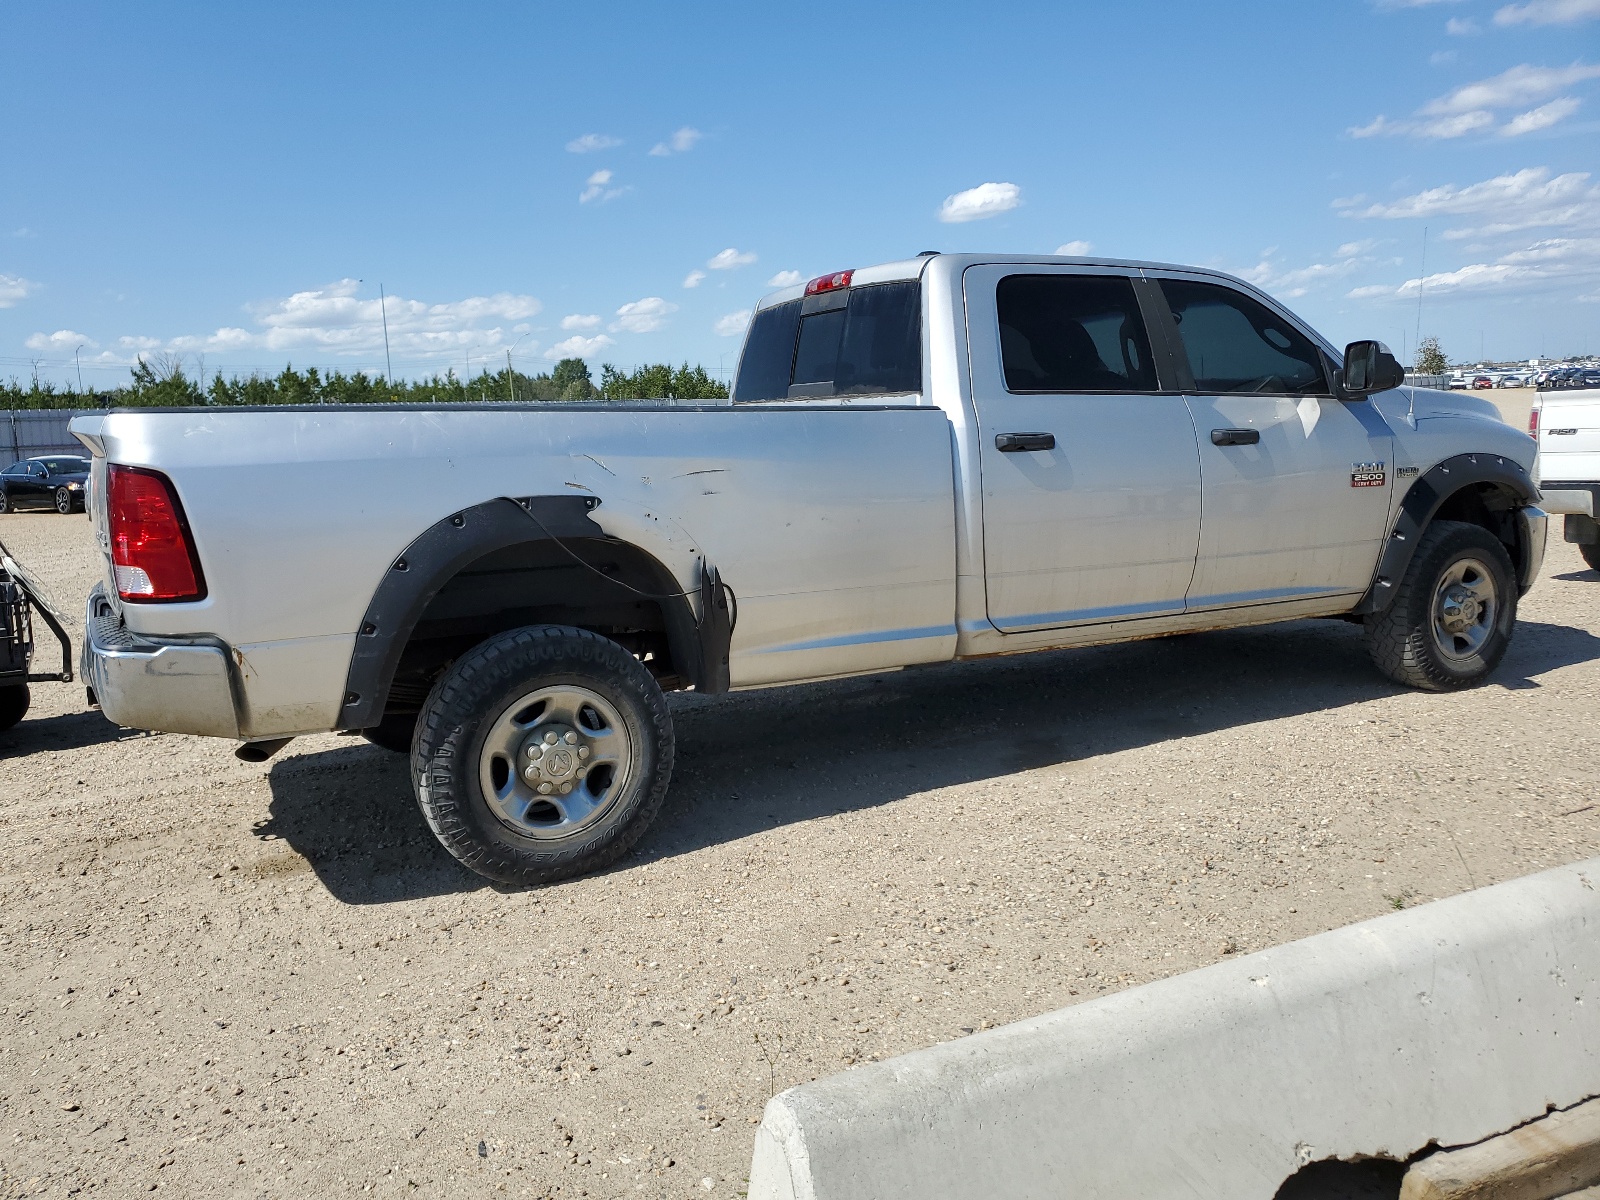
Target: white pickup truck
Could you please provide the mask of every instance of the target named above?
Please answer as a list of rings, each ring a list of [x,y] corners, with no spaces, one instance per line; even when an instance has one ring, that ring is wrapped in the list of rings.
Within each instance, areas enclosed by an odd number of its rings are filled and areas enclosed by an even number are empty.
[[[1545,498],[1543,506],[1549,513],[1564,514],[1564,540],[1575,543],[1588,566],[1600,572],[1600,443],[1600,389],[1542,391],[1537,394],[1530,415],[1530,430],[1539,445],[1533,474]]]
[[[675,753],[665,690],[727,691],[946,661],[1324,616],[1363,622],[1377,667],[1402,684],[1442,690],[1474,683],[1496,667],[1512,635],[1518,599],[1538,574],[1547,531],[1531,474],[1535,444],[1477,398],[1398,387],[1404,373],[1378,342],[1352,342],[1343,355],[1269,297],[1237,279],[1202,269],[1083,258],[937,254],[821,277],[765,298],[751,322],[730,402],[124,410],[75,419],[72,430],[94,452],[90,510],[106,559],[106,579],[90,597],[83,672],[106,715],[122,725],[239,739],[241,756],[262,760],[296,733],[352,729],[409,756],[417,800],[443,845],[472,869],[505,882],[538,883],[603,866],[635,843],[663,801]]]

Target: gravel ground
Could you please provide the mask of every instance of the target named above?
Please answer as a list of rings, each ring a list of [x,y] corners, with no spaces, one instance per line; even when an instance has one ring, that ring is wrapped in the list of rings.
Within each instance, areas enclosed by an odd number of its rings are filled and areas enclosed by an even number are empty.
[[[1313,622],[971,664],[705,701],[677,696],[681,765],[665,811],[636,854],[608,873],[536,891],[501,890],[456,867],[427,834],[398,757],[339,735],[302,738],[266,765],[241,764],[221,741],[118,731],[85,707],[79,686],[38,685],[33,713],[0,746],[0,1195],[339,1195],[732,1196],[744,1190],[753,1126],[768,1095],[795,1083],[1406,906],[1599,853],[1594,714],[1600,699],[1600,581],[1557,535],[1506,662],[1486,686],[1446,697],[1401,691],[1374,673],[1354,626]],[[87,521],[48,514],[0,517],[0,537],[77,609],[96,572]]]

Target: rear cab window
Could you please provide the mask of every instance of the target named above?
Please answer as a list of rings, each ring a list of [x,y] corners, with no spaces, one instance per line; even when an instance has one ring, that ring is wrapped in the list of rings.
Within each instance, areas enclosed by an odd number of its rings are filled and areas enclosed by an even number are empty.
[[[787,302],[760,311],[751,322],[731,397],[735,403],[825,397],[852,397],[913,394],[922,389],[921,285],[913,280],[855,286]]]

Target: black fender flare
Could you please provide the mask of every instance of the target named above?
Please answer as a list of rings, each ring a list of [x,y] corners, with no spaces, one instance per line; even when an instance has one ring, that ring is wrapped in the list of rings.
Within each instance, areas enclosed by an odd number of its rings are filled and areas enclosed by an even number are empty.
[[[1538,503],[1539,493],[1526,469],[1514,459],[1494,453],[1467,453],[1445,459],[1415,479],[1400,504],[1398,514],[1382,549],[1373,581],[1350,615],[1363,615],[1385,611],[1394,598],[1396,585],[1405,575],[1422,534],[1446,500],[1465,487],[1486,483],[1507,488],[1526,505]]]
[[[357,632],[338,720],[339,729],[371,728],[380,721],[402,655],[421,616],[443,587],[466,566],[489,553],[530,542],[572,539],[616,541],[588,515],[601,501],[594,496],[556,495],[496,499],[463,509],[437,522],[413,540],[389,566],[374,593]],[[719,692],[728,690],[728,655],[732,629],[726,597],[716,570],[702,560],[699,594],[705,619],[698,620],[670,572],[649,555],[645,556],[656,568],[654,599],[661,603],[677,669],[701,691]]]

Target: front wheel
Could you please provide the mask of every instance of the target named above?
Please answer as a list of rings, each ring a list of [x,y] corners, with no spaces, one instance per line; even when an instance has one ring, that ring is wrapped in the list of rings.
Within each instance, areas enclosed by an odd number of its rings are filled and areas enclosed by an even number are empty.
[[[413,783],[423,814],[443,846],[464,865],[491,879],[518,885],[544,884],[591,871],[615,861],[643,835],[664,801],[674,758],[674,736],[663,693],[644,666],[623,647],[593,632],[543,624],[497,634],[465,655],[435,684],[421,715],[412,754]]]
[[[1591,544],[1580,544],[1578,548],[1586,564],[1593,570],[1600,571],[1600,542]]]
[[[0,490],[0,515],[12,511],[12,503],[4,490]]]
[[[1407,686],[1436,691],[1465,687],[1483,679],[1499,664],[1509,645],[1516,618],[1517,594],[1513,564],[1504,546],[1484,528],[1463,522],[1437,521],[1426,530],[1389,609],[1366,617],[1367,644],[1373,661],[1386,676]]]
[[[10,729],[22,720],[30,706],[30,690],[26,684],[14,684],[0,687],[0,732]]]
[[[56,511],[63,515],[69,515],[73,510],[74,505],[73,494],[69,488],[62,486],[55,489],[54,494],[54,502]]]

